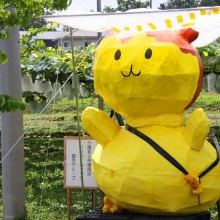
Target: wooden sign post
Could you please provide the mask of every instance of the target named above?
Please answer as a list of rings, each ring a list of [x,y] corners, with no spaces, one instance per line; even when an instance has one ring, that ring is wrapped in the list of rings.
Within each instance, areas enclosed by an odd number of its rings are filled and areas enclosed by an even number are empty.
[[[67,211],[68,219],[70,219],[71,215],[71,189],[74,188],[82,188],[81,177],[80,161],[79,144],[78,137],[70,136],[65,136],[64,139],[64,187],[67,188]],[[92,204],[93,209],[97,208],[96,207],[96,194],[97,184],[96,184],[94,176],[92,172],[92,155],[94,151],[97,144],[97,142],[90,137],[81,137],[82,163],[83,161],[83,170],[84,188],[91,189],[92,189],[92,193],[93,197]]]

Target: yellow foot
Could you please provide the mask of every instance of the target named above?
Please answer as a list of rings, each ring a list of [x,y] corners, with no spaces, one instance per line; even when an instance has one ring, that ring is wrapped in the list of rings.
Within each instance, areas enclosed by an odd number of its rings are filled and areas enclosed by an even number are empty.
[[[103,200],[104,204],[103,208],[102,209],[103,213],[121,213],[123,209],[123,208],[115,204],[106,196],[105,196]]]

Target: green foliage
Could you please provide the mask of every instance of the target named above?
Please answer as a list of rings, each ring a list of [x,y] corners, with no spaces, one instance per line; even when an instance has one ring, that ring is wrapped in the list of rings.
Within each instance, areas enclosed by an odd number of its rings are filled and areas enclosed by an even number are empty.
[[[8,32],[4,31],[1,31],[0,34],[0,39],[8,39],[9,37],[9,36]]]
[[[112,13],[117,11],[117,8],[114,8],[110,6],[106,6],[105,4],[103,11],[106,13]]]
[[[219,218],[218,219],[218,214],[216,205],[212,206],[209,210],[211,216],[211,220],[218,220]]]
[[[40,28],[30,28],[26,34],[24,34],[20,40],[20,48],[22,57],[21,58],[21,63],[25,62],[24,61],[23,59],[27,59],[32,53],[39,52],[44,52],[46,46],[43,41],[37,40],[35,38],[38,33],[42,33],[46,31],[49,31],[51,27],[49,26],[44,26]]]
[[[0,64],[5,64],[7,61],[7,57],[4,52],[0,50]]]
[[[31,20],[39,18],[42,14],[44,12],[56,10],[62,10],[67,8],[71,4],[71,0],[21,0],[17,1],[11,0],[0,0],[0,39],[6,40],[9,38],[8,33],[3,29],[8,28],[12,28],[16,26],[21,26],[19,27],[27,26]],[[16,99],[10,97],[5,100],[5,104],[0,108],[0,112],[8,111],[14,111],[18,109],[24,109],[23,104],[21,103]],[[4,52],[0,50],[0,65],[7,63],[7,57]],[[3,95],[0,95],[1,99],[7,98]]]
[[[198,48],[198,50],[203,61],[204,68],[205,72],[206,75],[210,73],[220,74],[220,38],[213,42],[213,43],[200,48]]]
[[[31,18],[31,20],[29,24],[25,26],[20,28],[21,31],[27,31],[31,28],[40,28],[46,26],[48,22],[44,19],[40,17],[41,18]]]
[[[220,110],[220,95],[216,94],[218,93],[211,92],[207,93],[208,92],[202,92],[200,96],[198,98],[196,102],[194,107],[200,107],[204,109],[206,110],[204,111],[211,112],[219,112]]]
[[[64,99],[60,102],[49,106],[49,115],[43,115],[34,124],[30,125],[36,115],[24,114],[24,121],[25,131],[28,127],[29,129],[24,138],[25,148],[26,186],[26,198],[27,220],[34,219],[49,219],[53,220],[58,219],[67,219],[66,208],[66,190],[63,186],[64,176],[64,169],[63,164],[64,160],[63,155],[63,148],[64,144],[63,140],[63,136],[77,136],[76,104],[75,100],[69,101]],[[82,214],[82,189],[72,189],[72,198],[71,202],[72,218],[73,220],[78,215]],[[92,195],[91,190],[85,190],[85,204],[86,212],[92,210]],[[91,102],[91,98],[87,99],[81,99],[79,103],[80,115],[84,108],[88,106]],[[101,194],[98,190],[98,208],[101,204]],[[46,166],[45,178],[44,176],[45,164]],[[97,100],[95,100],[95,106],[97,106]],[[50,133],[52,127],[52,133]],[[45,162],[47,157],[47,162]]]
[[[148,8],[149,6],[150,5],[148,0],[143,1],[139,0],[117,0],[118,6],[117,8],[113,8],[109,6],[105,6],[103,10],[107,13],[112,12],[118,11],[122,11],[123,12],[131,9],[142,8]]]
[[[0,29],[7,27],[21,26],[21,27],[25,26],[29,24],[31,19],[34,18],[38,18],[43,14],[41,13],[49,11],[54,10],[60,10],[58,11],[65,9],[71,4],[71,0],[21,0],[17,1],[11,0],[1,0],[0,3]],[[14,8],[15,13],[11,11],[11,7]]]
[[[12,97],[8,95],[0,95],[0,112],[15,112],[16,110],[20,110],[24,111],[26,109],[26,105],[19,100]]]
[[[39,101],[37,102],[43,101],[47,101],[48,98],[43,94],[36,92],[24,92],[23,96],[25,100],[26,103],[30,103],[32,101]]]
[[[159,9],[163,9],[161,10],[168,9],[173,9],[190,8],[200,7],[209,6],[215,6],[220,5],[220,0],[184,0],[186,1],[178,0],[169,0],[164,3],[160,4],[160,5]]]
[[[199,5],[200,7],[207,6],[215,6],[220,5],[220,0],[200,0],[200,4]]]
[[[126,11],[131,9],[142,8],[147,8],[149,5],[149,1],[143,1],[145,2],[138,0],[117,0],[118,4],[118,8],[117,6],[118,11]]]
[[[173,9],[188,8],[192,8],[197,7],[199,6],[199,2],[198,1],[190,0],[185,1],[179,0],[169,0],[164,3],[160,4],[160,5],[159,9],[163,9],[161,10],[168,9]]]
[[[2,51],[0,49],[0,64],[5,64],[7,62],[7,58],[6,54]],[[2,40],[7,39],[9,38],[8,32],[4,31],[1,31],[0,34],[0,39],[4,39]]]
[[[202,91],[199,96],[195,103],[193,105],[187,112],[191,112],[197,108],[201,107],[205,112],[210,120],[211,126],[212,127],[216,128],[216,129],[218,132],[218,138],[220,142],[220,117],[219,113],[220,109],[220,95],[214,92],[206,92]]]
[[[79,76],[80,83],[84,85],[90,92],[94,92],[93,86],[92,63],[95,51],[94,44],[91,44],[85,48],[78,47],[74,48],[74,62],[75,66],[73,65],[72,54],[71,49],[56,48],[47,47],[42,40],[36,40],[35,36],[39,33],[49,30],[49,27],[44,27],[35,29],[31,28],[27,34],[22,36],[21,41],[21,61],[22,75],[30,75],[33,81],[38,80],[43,81],[41,82],[50,81],[52,84],[58,81],[61,85],[69,79],[69,81],[72,85],[72,78],[69,77],[73,73],[74,69]],[[33,99],[35,95],[40,95],[36,93],[32,93],[29,92],[24,94],[26,101],[29,99]],[[32,98],[27,96],[31,94]]]

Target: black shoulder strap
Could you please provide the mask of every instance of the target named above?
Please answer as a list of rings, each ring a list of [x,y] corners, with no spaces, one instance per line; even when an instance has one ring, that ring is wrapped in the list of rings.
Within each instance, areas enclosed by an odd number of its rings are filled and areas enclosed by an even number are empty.
[[[126,127],[127,130],[136,135],[145,141],[151,146],[160,154],[173,165],[179,170],[185,174],[185,175],[189,174],[187,170],[174,158],[160,146],[154,141],[149,137],[136,129],[132,127],[127,124]],[[217,156],[215,161],[206,169],[197,177],[201,178],[214,168],[218,163],[219,161],[219,154],[217,150],[216,149]]]
[[[124,122],[122,116],[116,112],[112,109],[111,110],[110,115],[109,115],[112,119],[114,115],[115,114],[117,121],[120,126],[124,126]]]
[[[132,133],[136,135],[145,141],[151,146],[160,154],[166,159],[173,165],[182,172],[186,175],[188,174],[188,173],[184,167],[174,158],[167,152],[155,142],[149,137],[144,134],[136,129],[128,125],[126,125],[126,129]]]
[[[216,151],[216,155],[217,153],[215,161],[208,167],[206,168],[208,169],[206,169],[197,177],[201,178],[214,168],[219,162],[219,154],[217,150]],[[213,144],[212,146],[214,147]]]

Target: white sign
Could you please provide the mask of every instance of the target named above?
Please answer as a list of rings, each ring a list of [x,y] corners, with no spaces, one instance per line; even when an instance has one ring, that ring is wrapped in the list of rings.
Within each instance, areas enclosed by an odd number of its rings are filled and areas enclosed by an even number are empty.
[[[78,188],[82,187],[81,174],[80,162],[79,141],[78,137],[73,137],[67,136],[65,137],[64,138],[64,187],[67,188]],[[92,172],[92,155],[97,144],[97,142],[90,137],[81,137],[81,145],[82,155],[83,171],[84,187],[87,188],[97,188],[97,184],[96,184],[94,176]]]

